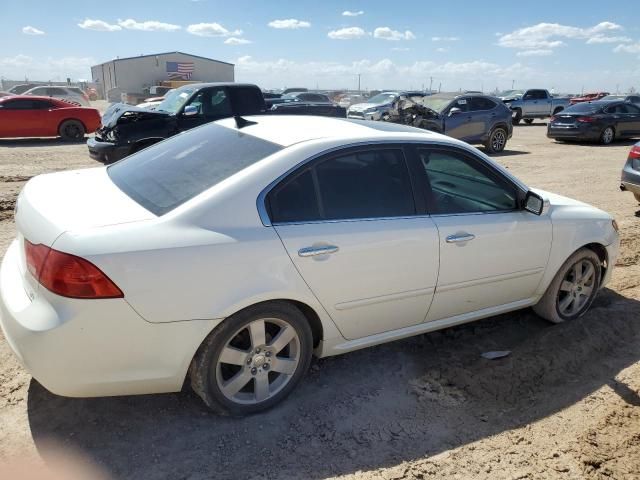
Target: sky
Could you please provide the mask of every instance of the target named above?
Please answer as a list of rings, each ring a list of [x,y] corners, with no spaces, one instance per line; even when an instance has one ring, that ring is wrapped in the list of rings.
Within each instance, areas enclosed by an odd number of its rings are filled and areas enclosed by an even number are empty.
[[[140,0],[66,1],[20,0],[20,8],[1,8],[0,27],[0,77],[6,79],[57,80],[90,80],[90,66],[116,58],[178,50],[236,64],[236,81],[256,83],[263,88],[305,87],[322,89],[357,88],[359,74],[362,89],[430,88],[452,91],[463,89],[491,91],[515,88],[545,88],[559,92],[577,93],[590,90],[627,91],[632,87],[640,91],[640,25],[634,21],[638,0],[618,0],[611,10],[600,1],[583,1],[479,2],[448,0],[443,2],[355,0],[344,1],[184,0]]]

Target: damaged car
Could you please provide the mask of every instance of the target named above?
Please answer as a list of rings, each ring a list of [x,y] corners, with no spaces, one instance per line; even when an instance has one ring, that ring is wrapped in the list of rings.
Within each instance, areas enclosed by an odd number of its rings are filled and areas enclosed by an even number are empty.
[[[426,96],[418,99],[401,96],[394,104],[386,121],[408,125],[444,134],[471,144],[483,144],[489,153],[498,153],[503,151],[513,132],[511,112],[499,99],[486,95],[478,94],[441,93],[430,96]]]
[[[266,104],[261,89],[253,84],[219,83],[207,83],[205,84],[189,84],[169,92],[161,103],[153,110],[120,103],[114,104],[107,109],[102,118],[102,125],[96,132],[95,138],[90,138],[87,142],[90,157],[104,163],[112,163],[149,146],[179,133],[210,122],[236,116],[268,114],[320,115],[325,116],[346,117],[345,108],[333,105],[306,104],[298,101],[295,105],[279,105],[277,110],[270,110]]]

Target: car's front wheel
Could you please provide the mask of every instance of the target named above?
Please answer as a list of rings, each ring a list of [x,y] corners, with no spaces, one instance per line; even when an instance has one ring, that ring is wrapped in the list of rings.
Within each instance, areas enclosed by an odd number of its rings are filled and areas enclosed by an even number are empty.
[[[271,408],[285,398],[297,385],[307,370],[311,359],[313,344],[311,329],[304,315],[293,305],[283,302],[273,302],[248,308],[228,318],[209,335],[196,354],[190,368],[191,386],[210,408],[219,413],[240,416]]]
[[[602,268],[600,259],[594,251],[586,248],[582,248],[573,254],[561,267],[541,299],[533,308],[538,315],[554,323],[559,323],[577,318],[583,315],[591,305],[600,287],[601,273]]]
[[[486,150],[490,153],[499,153],[503,151],[506,145],[507,141],[507,133],[505,129],[501,127],[497,127],[492,131],[486,144],[485,145]]]

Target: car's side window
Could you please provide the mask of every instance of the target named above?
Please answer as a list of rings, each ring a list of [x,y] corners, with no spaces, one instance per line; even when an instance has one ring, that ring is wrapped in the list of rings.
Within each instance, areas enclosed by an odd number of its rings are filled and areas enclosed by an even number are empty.
[[[496,103],[489,99],[482,97],[472,97],[470,103],[470,111],[483,111],[490,110],[496,107]]]
[[[199,115],[209,118],[220,118],[232,115],[232,110],[229,98],[224,88],[215,88],[213,89],[204,89],[192,98],[188,105],[196,107]]]
[[[467,98],[461,98],[463,99],[459,99],[452,103],[449,109],[449,112],[451,108],[457,108],[461,110],[463,112],[468,112],[469,110],[469,102]]]
[[[46,110],[55,108],[55,107],[51,102],[43,100],[33,100],[32,103],[32,108],[38,110]]]
[[[29,110],[33,109],[33,101],[29,100],[19,99],[21,100],[15,100],[4,102],[4,109],[11,110]]]
[[[401,149],[371,149],[333,156],[313,163],[300,173],[286,179],[270,193],[267,200],[273,223],[314,221],[321,220],[344,220],[389,217],[397,217],[415,215],[416,211],[408,169]]]
[[[516,188],[479,161],[464,153],[446,149],[419,148],[418,152],[419,158],[426,174],[427,190],[431,192],[430,209],[434,214],[456,214],[507,211],[517,209],[517,193]]]

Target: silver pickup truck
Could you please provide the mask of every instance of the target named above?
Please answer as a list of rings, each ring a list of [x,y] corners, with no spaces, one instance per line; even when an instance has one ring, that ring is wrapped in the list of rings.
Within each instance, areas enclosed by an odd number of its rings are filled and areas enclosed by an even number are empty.
[[[502,93],[500,97],[503,101],[513,112],[512,116],[513,124],[518,124],[522,119],[526,123],[532,123],[534,119],[549,117],[558,113],[570,105],[569,98],[557,98],[552,96],[547,90],[537,89],[531,89],[529,90],[510,90]]]

